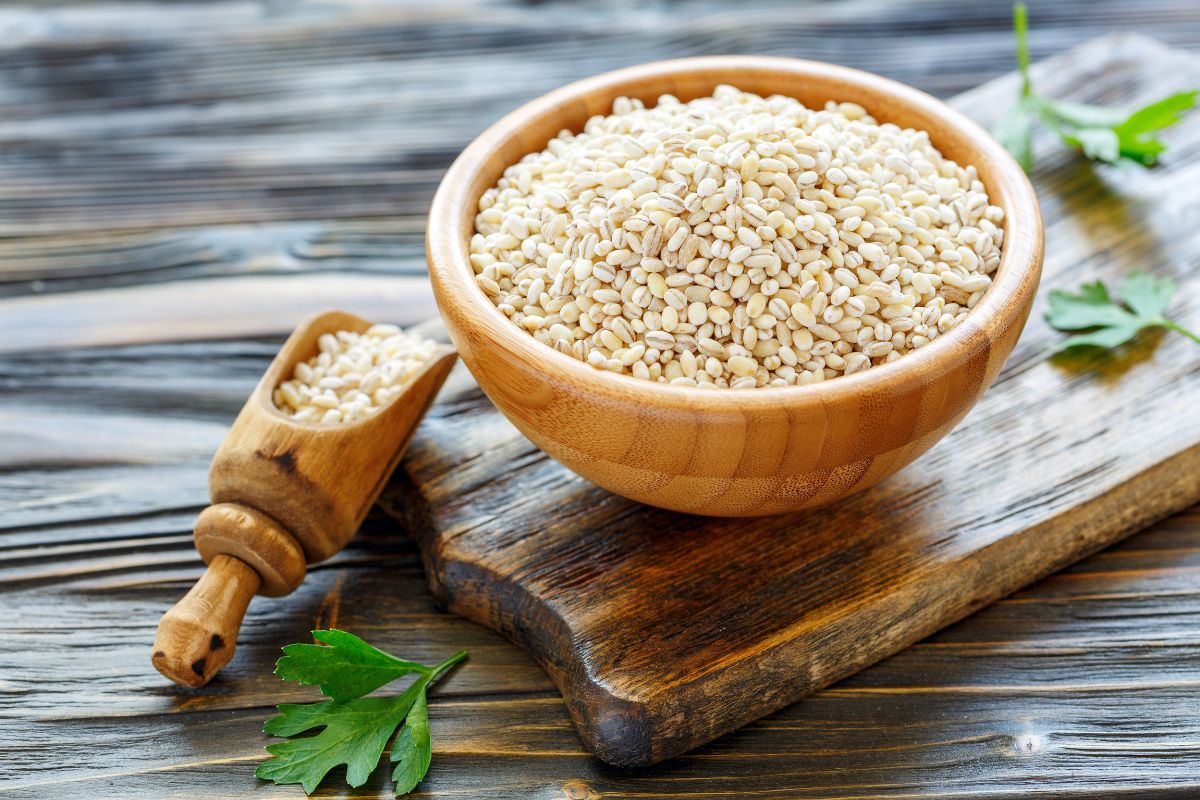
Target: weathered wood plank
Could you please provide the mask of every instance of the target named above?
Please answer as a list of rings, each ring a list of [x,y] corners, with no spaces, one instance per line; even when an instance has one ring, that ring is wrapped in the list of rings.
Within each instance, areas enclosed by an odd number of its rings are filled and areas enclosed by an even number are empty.
[[[439,3],[418,9],[406,2],[334,3],[310,1],[262,6],[256,3],[164,4],[153,13],[134,13],[126,3],[89,3],[77,8],[11,8],[0,13],[0,30],[11,31],[0,58],[0,145],[0,236],[60,235],[71,232],[364,217],[421,219],[441,171],[466,142],[497,117],[535,95],[579,77],[641,61],[706,53],[799,55],[864,67],[948,96],[1012,69],[1012,46],[1008,3],[931,0],[863,5],[772,0],[732,6],[716,0],[689,3],[685,11],[672,4]],[[1176,45],[1200,47],[1200,9],[1176,0],[1149,0],[1139,3],[1070,1],[1034,4],[1032,45],[1035,57],[1057,52],[1111,30],[1145,31]],[[496,80],[497,61],[504,65],[504,80]]]
[[[439,689],[432,711],[436,755],[421,797],[562,798],[564,783],[613,797],[741,796],[831,797],[1017,797],[1032,791],[1100,797],[1108,786],[1150,797],[1194,790],[1200,733],[1195,697],[1200,680],[1200,583],[1200,513],[1192,511],[1023,592],[831,689],[692,753],[645,771],[608,770],[582,751],[560,698],[524,655],[486,631],[432,609],[412,546],[389,529],[366,531],[379,558],[320,571],[291,599],[254,601],[239,657],[207,691],[182,695],[148,681],[143,657],[158,608],[183,587],[182,577],[151,568],[121,590],[86,579],[67,579],[65,585],[4,591],[4,603],[22,622],[0,632],[0,713],[8,722],[0,728],[0,797],[44,797],[71,790],[107,796],[295,796],[295,789],[257,785],[251,776],[266,741],[259,729],[271,703],[309,698],[313,691],[282,683],[268,674],[279,643],[336,613],[336,622],[395,650],[429,658],[460,645],[472,649],[472,659]],[[377,780],[356,797],[386,796],[387,787]],[[60,668],[68,654],[76,664],[68,674]]]
[[[0,239],[0,297],[140,285],[184,279],[251,275],[269,273],[344,272],[392,275],[425,275],[423,218],[399,220],[289,222],[266,225],[233,225],[161,231],[157,230]]]
[[[315,273],[292,276],[248,276],[67,293],[61,296],[21,297],[0,301],[0,352],[45,351],[93,346],[194,340],[231,336],[254,337],[288,332],[310,316],[335,307],[375,321],[391,321],[408,327],[437,313],[427,278]]]

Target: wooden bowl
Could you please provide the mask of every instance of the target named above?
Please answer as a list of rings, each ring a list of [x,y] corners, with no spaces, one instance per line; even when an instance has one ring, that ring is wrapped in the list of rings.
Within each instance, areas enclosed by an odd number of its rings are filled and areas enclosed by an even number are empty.
[[[1022,331],[1038,285],[1043,251],[1042,223],[1034,191],[1016,161],[981,128],[931,96],[891,80],[844,67],[787,58],[729,56],[664,61],[611,72],[568,85],[524,105],[487,129],[454,162],[437,191],[428,221],[427,252],[436,300],[461,357],[490,399],[517,428],[553,458],[585,478],[617,494],[655,506],[705,515],[746,516],[794,511],[831,502],[876,483],[913,461],[955,426],[993,381]],[[894,362],[816,385],[745,390],[711,390],[662,384],[595,369],[534,339],[498,310],[475,283],[467,252],[478,200],[508,166],[541,149],[563,128],[578,131],[592,115],[611,113],[613,99],[628,95],[652,104],[665,92],[685,101],[710,94],[721,83],[754,93],[791,95],[812,108],[831,100],[858,102],[878,120],[929,131],[933,144],[947,157],[976,167],[991,199],[1006,211],[1004,247],[992,288],[958,328]]]

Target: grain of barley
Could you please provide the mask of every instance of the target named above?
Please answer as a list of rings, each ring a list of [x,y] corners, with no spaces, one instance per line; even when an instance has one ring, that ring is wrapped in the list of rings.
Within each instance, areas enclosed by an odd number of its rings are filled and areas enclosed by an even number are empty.
[[[708,388],[747,388],[814,383],[888,363],[954,329],[989,289],[1003,243],[1003,211],[991,204],[974,167],[943,159],[924,132],[879,124],[857,104],[833,104],[810,110],[789,97],[758,97],[724,85],[711,96],[686,103],[665,95],[650,109],[635,99],[617,98],[611,115],[591,118],[581,134],[565,133],[513,166],[481,197],[469,254],[477,284],[501,311],[535,338],[595,367],[660,382]],[[361,370],[335,370],[332,377],[361,386],[374,379]],[[335,411],[343,416],[356,413],[339,394]]]

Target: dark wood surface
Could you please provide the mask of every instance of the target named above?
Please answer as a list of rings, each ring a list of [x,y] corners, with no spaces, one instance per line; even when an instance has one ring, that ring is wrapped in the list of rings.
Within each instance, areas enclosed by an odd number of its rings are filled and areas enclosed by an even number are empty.
[[[161,682],[146,658],[159,614],[201,573],[189,528],[207,498],[206,463],[289,327],[330,301],[409,322],[432,314],[421,279],[421,215],[440,170],[471,135],[517,102],[579,75],[665,55],[745,51],[806,55],[870,68],[946,96],[1010,69],[1006,3],[948,3],[754,4],[740,14],[729,5],[539,4],[420,11],[377,3],[204,3],[155,7],[110,4],[0,5],[0,182],[0,292],[0,476],[0,781],[2,797],[299,797],[299,788],[259,785],[251,777],[267,740],[259,730],[275,702],[314,699],[313,691],[282,683],[268,672],[279,647],[318,625],[340,625],[411,658],[435,660],[465,646],[472,659],[439,689],[431,707],[435,755],[425,796],[510,798],[661,797],[1189,797],[1200,793],[1200,513],[1193,509],[1020,593],[809,699],[653,769],[608,769],[583,750],[560,697],[532,660],[493,633],[433,607],[415,548],[391,518],[377,511],[348,549],[313,571],[295,596],[252,603],[237,660],[206,690],[184,694]],[[1036,58],[1113,30],[1139,31],[1193,50],[1200,45],[1200,10],[1188,2],[1033,4]],[[1042,202],[1074,204],[1080,221],[1049,230],[1049,254],[1061,236],[1108,236],[1106,258],[1166,270],[1161,253],[1126,250],[1121,220],[1088,213],[1098,198],[1140,175],[1089,170],[1063,155],[1043,160],[1037,183],[1070,188]],[[351,796],[387,796],[379,779]],[[1169,268],[1200,267],[1194,248]],[[1053,89],[1091,97],[1086,81]],[[1195,234],[1186,204],[1174,220]],[[1195,144],[1174,153],[1195,160]],[[411,489],[403,469],[395,491]],[[1155,358],[1178,351],[1163,341]]]

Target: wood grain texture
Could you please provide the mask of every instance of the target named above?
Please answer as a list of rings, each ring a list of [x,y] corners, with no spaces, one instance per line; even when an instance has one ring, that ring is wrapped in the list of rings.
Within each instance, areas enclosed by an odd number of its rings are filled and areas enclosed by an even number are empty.
[[[39,345],[9,303],[0,303],[0,343],[26,338],[24,351],[0,355],[0,604],[8,620],[0,632],[0,797],[299,797],[299,790],[254,781],[273,704],[317,699],[269,674],[280,646],[328,623],[348,628],[401,655],[435,661],[465,646],[471,659],[432,699],[434,767],[416,796],[557,800],[568,797],[1013,798],[1030,796],[1183,798],[1198,794],[1200,661],[1200,515],[1189,511],[1024,591],[833,687],[684,756],[638,771],[608,769],[583,750],[555,687],[522,652],[485,629],[433,608],[417,552],[389,519],[375,512],[350,544],[287,599],[252,601],[237,659],[206,689],[176,695],[144,661],[158,615],[202,573],[189,531],[207,496],[208,461],[288,331],[322,305],[410,323],[433,311],[378,297],[385,283],[359,284],[355,273],[421,273],[423,215],[438,175],[467,141],[502,113],[558,84],[614,67],[670,56],[749,51],[821,58],[871,69],[945,97],[1012,69],[1007,2],[581,4],[438,4],[420,11],[376,0],[284,2],[2,4],[0,168],[8,193],[0,217],[12,236],[0,240],[0,294],[61,294],[39,314]],[[1150,215],[1158,173],[1084,168],[1070,155],[1043,145],[1035,182],[1050,217],[1049,262],[1062,286],[1095,275],[1096,262],[1076,260],[1082,238],[1098,237],[1108,260],[1169,275],[1197,267],[1193,204]],[[1034,0],[1032,43],[1036,59],[1112,30],[1139,31],[1193,49],[1200,45],[1200,6],[1176,1]],[[1056,69],[1039,73],[1040,84],[1062,96],[1126,105],[1175,87],[1144,71],[1109,81],[1100,67],[1084,75]],[[90,293],[80,315],[74,291],[167,282],[161,294]],[[1120,363],[1098,366],[1103,380],[1119,384],[1153,338]],[[346,189],[337,177],[372,162],[380,183]],[[292,285],[308,305],[285,313],[262,301]],[[982,121],[999,108],[987,92],[960,106]],[[1196,159],[1196,142],[1173,134],[1171,164]],[[320,796],[389,797],[387,784],[375,780],[357,792],[321,791]],[[308,273],[337,272],[347,295],[325,302],[338,280],[308,286]],[[174,309],[143,328],[124,323],[164,302]],[[207,191],[163,192],[191,169]],[[218,203],[253,196],[255,223]],[[237,278],[268,273],[275,284],[238,292]],[[322,178],[305,189],[285,185],[305,165]],[[528,443],[512,444],[518,462],[546,461]],[[1160,240],[1188,248],[1182,263],[1150,244]],[[1159,349],[1149,364],[1180,359],[1178,351]],[[1124,209],[1103,200],[1114,193],[1131,199]],[[186,301],[198,288],[205,305],[190,310]],[[412,490],[404,468],[394,490]],[[427,168],[389,170],[412,159]]]
[[[407,326],[426,319],[436,311],[427,279],[304,273],[293,277],[267,276],[203,279],[184,283],[74,292],[69,294],[12,298],[4,302],[4,330],[11,334],[0,342],[0,352],[23,352],[95,346],[181,341],[219,337],[249,337],[285,334],[305,319],[331,307],[344,307],[372,319],[385,319]]]
[[[430,274],[440,311],[460,355],[490,400],[523,434],[567,468],[611,492],[652,506],[701,515],[748,516],[789,512],[828,504],[878,483],[926,451],[964,416],[995,378],[1021,332],[1039,283],[1043,251],[1042,222],[1033,188],[1015,161],[981,128],[926,94],[871,74],[804,60],[735,56],[658,62],[603,74],[544,95],[508,115],[476,139],[452,165],[433,200],[427,237]],[[513,324],[480,289],[467,256],[480,196],[525,155],[540,150],[563,129],[580,131],[591,116],[610,112],[616,97],[633,97],[650,104],[666,93],[685,102],[709,95],[723,83],[763,96],[783,93],[814,109],[833,101],[858,103],[882,122],[927,131],[934,145],[950,160],[975,167],[992,203],[1005,209],[1003,254],[988,292],[962,325],[898,362],[816,385],[739,392],[664,385],[599,370],[546,346]]]
[[[744,53],[806,57],[874,71],[946,98],[1013,69],[1010,4],[1001,0],[916,0],[844,3],[809,0],[695,1],[685,3],[460,1],[422,5],[384,0],[209,0],[203,4],[92,2],[0,5],[0,28],[6,35],[0,60],[0,181],[0,295],[19,295],[166,282],[183,278],[325,271],[424,274],[424,217],[441,173],[468,142],[501,116],[540,94],[580,78],[641,62],[703,54]],[[1036,60],[1113,31],[1145,33],[1177,46],[1200,48],[1200,8],[1180,0],[1036,0],[1031,3],[1031,50]],[[284,335],[311,310],[305,310],[272,330]],[[1112,100],[1134,99],[1115,88]]]
[[[295,591],[305,576],[305,563],[322,562],[343,548],[361,525],[403,455],[417,427],[458,358],[450,348],[442,346],[407,379],[398,395],[369,416],[333,425],[298,421],[280,412],[272,400],[276,387],[292,376],[296,365],[316,356],[320,337],[343,331],[365,333],[374,323],[346,312],[331,310],[305,322],[288,338],[249,397],[213,459],[209,477],[211,504],[201,513],[195,527],[195,545],[209,567],[199,584],[163,615],[152,650],[152,663],[162,674],[180,685],[196,688],[210,681],[232,656],[249,598],[257,592],[276,597]]]
[[[804,514],[749,520],[712,520],[648,509],[562,475],[551,463],[513,461],[525,438],[488,418],[489,406],[426,422],[408,465],[418,493],[398,503],[421,536],[431,587],[450,609],[501,632],[530,651],[562,690],[587,747],[608,763],[638,766],[674,756],[851,674],[1007,593],[1200,499],[1200,419],[1187,399],[1200,391],[1193,344],[1178,336],[1153,347],[1116,382],[1045,361],[1045,351],[1059,335],[1038,319],[1001,378],[965,422],[910,468],[860,493]],[[803,453],[867,453],[871,465],[844,463],[816,476],[815,500],[832,499],[885,477],[923,449],[916,414],[929,418],[934,439],[962,415],[932,415],[928,398],[949,409],[962,385],[951,380],[926,384],[901,360],[885,378],[912,380],[897,392],[850,377],[824,384],[814,413],[804,405],[806,389],[735,393],[683,391],[601,373],[553,353],[517,330],[474,289],[461,247],[468,233],[450,225],[471,212],[462,204],[488,183],[489,156],[546,111],[536,105],[499,123],[508,136],[486,134],[450,172],[431,213],[430,255],[435,291],[460,351],[482,388],[519,430],[571,469],[620,493],[678,509],[698,494],[706,511],[738,514],[788,489],[773,473],[737,472],[745,443],[776,465],[772,443]],[[1179,56],[1142,40],[1101,40],[1047,67],[1110,81],[1199,82],[1200,58]],[[1126,271],[1122,263],[1104,258],[1103,237],[1090,235],[1068,261],[1047,266],[1047,284],[1075,286],[1084,262],[1112,283]],[[1151,195],[1163,196],[1176,181],[1200,181],[1200,163],[1186,159],[1145,178]],[[1200,280],[1194,272],[1173,271],[1181,287],[1176,315],[1196,323]],[[1142,248],[1161,247],[1167,260],[1180,264],[1197,251],[1179,240],[1159,242],[1146,230]],[[703,491],[702,476],[730,474],[716,505]],[[1093,204],[1090,213],[1119,213],[1127,201],[1114,195]],[[1001,265],[996,287],[1018,286],[1023,273]],[[1183,151],[1200,138],[1194,119],[1179,130]],[[1005,259],[1021,251],[1020,227],[1010,224]],[[885,433],[896,428],[919,435],[889,448]],[[946,375],[988,374],[982,363],[946,369]],[[679,466],[697,463],[695,442],[708,444],[695,476]],[[745,492],[745,508],[720,504]],[[552,108],[567,98],[551,95],[541,104]],[[625,91],[602,83],[596,92]]]
[[[154,532],[130,533],[124,544],[172,553],[176,563],[134,568],[43,551],[40,564],[84,568],[43,587],[4,585],[3,603],[21,620],[3,630],[0,747],[0,797],[41,799],[75,793],[99,797],[298,797],[296,789],[257,784],[252,770],[265,756],[261,725],[275,703],[313,701],[314,691],[281,682],[269,673],[281,643],[302,640],[311,627],[337,623],[390,650],[420,659],[443,657],[463,645],[471,658],[430,700],[435,754],[431,773],[416,797],[569,799],[571,792],[638,798],[773,796],[804,798],[1009,798],[1030,796],[1182,798],[1200,789],[1195,770],[1198,734],[1196,691],[1200,683],[1200,591],[1200,514],[1188,512],[1014,596],[852,678],[689,754],[641,771],[608,769],[582,749],[565,707],[547,678],[521,652],[484,629],[436,610],[426,592],[417,552],[389,520],[376,516],[340,556],[284,601],[253,601],[237,658],[209,688],[180,696],[155,684],[143,658],[157,612],[199,572],[182,523],[159,517]],[[387,785],[376,779],[358,792],[323,791],[319,797],[388,797]],[[179,545],[153,544],[154,536],[174,532]]]

